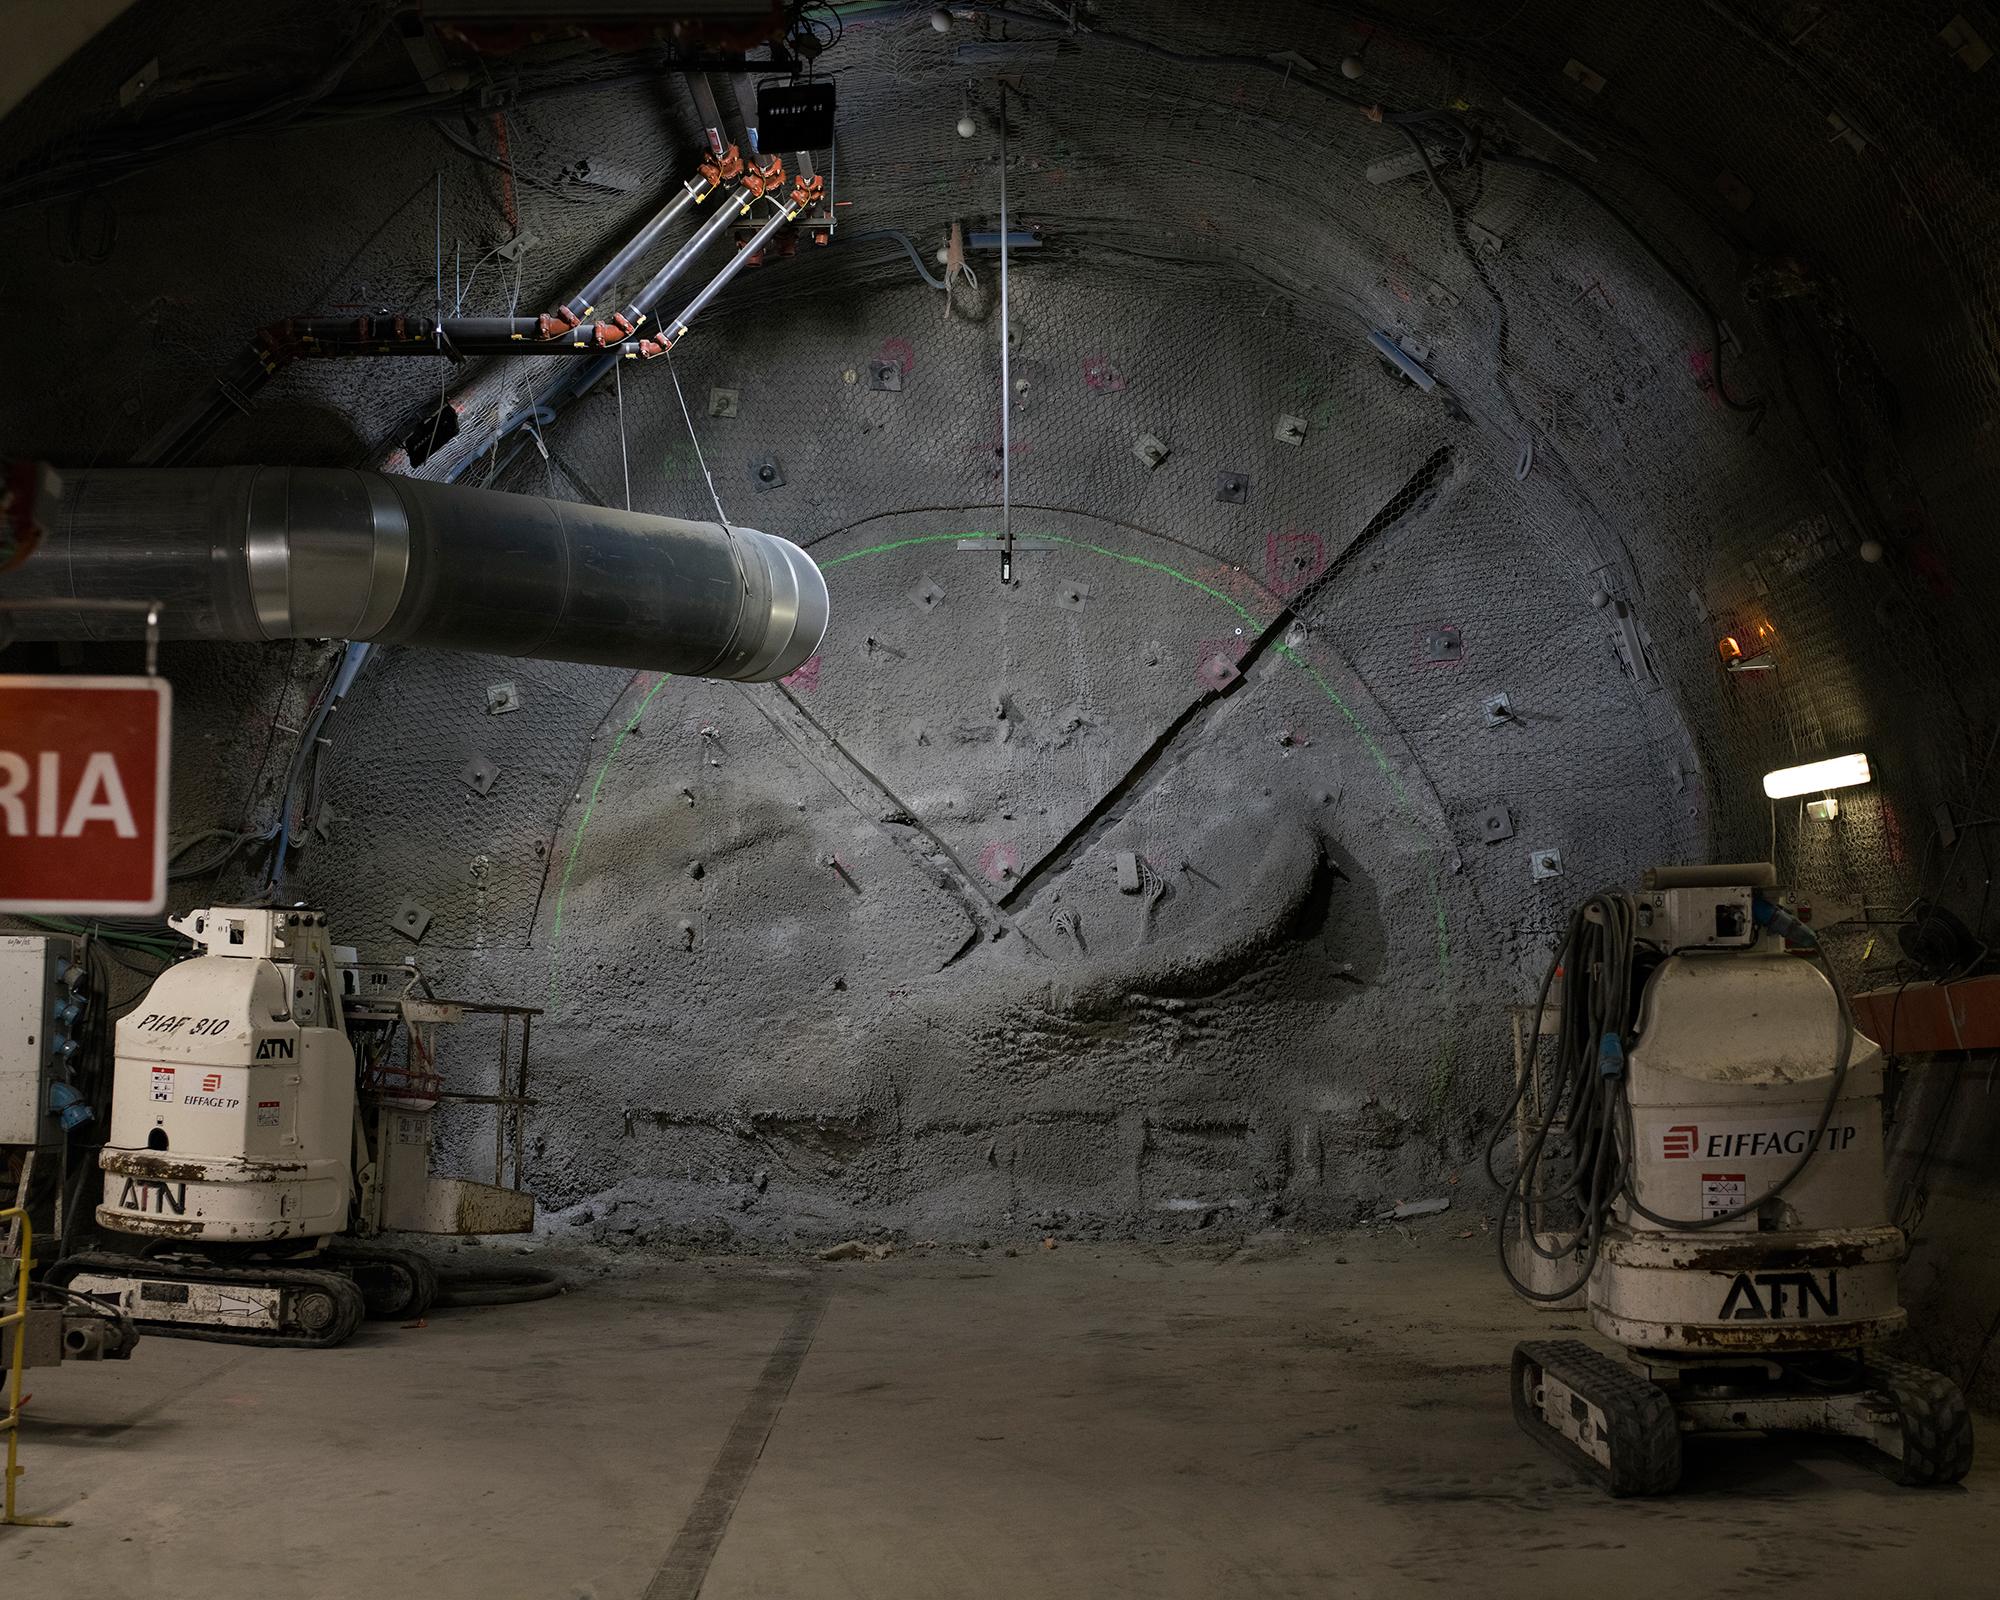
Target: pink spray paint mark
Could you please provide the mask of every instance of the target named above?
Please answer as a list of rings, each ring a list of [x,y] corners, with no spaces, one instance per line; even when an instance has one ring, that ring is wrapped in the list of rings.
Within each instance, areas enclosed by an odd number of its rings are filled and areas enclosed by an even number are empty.
[[[1098,355],[1085,358],[1082,364],[1082,375],[1085,386],[1095,392],[1124,392],[1127,387],[1127,381],[1123,374],[1114,367],[1106,357]]]
[[[878,353],[878,359],[896,362],[905,378],[912,372],[914,365],[914,349],[909,340],[899,337],[891,337],[883,342]]]
[[[998,883],[1018,877],[1021,865],[1021,853],[1018,845],[1011,841],[993,841],[984,847],[978,860],[982,875],[991,882]]]
[[[811,692],[817,688],[820,675],[821,657],[817,652],[792,673],[780,680],[784,686],[800,692]]]
[[[1226,638],[1200,641],[1196,646],[1194,668],[1196,680],[1210,689],[1221,689],[1233,680],[1234,673],[1226,669],[1236,669],[1254,642],[1246,635],[1233,635]]]
[[[1705,348],[1687,351],[1688,367],[1697,384],[1707,395],[1711,408],[1720,408],[1722,401],[1713,373],[1713,356]]]
[[[1267,535],[1266,586],[1283,598],[1294,595],[1318,578],[1327,565],[1323,538],[1317,534],[1273,533]]]

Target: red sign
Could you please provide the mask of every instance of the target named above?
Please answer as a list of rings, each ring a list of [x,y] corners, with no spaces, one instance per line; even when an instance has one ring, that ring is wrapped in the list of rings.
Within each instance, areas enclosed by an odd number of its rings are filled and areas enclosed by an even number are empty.
[[[49,676],[0,676],[0,912],[152,915],[165,906],[171,707],[171,686],[157,678]]]

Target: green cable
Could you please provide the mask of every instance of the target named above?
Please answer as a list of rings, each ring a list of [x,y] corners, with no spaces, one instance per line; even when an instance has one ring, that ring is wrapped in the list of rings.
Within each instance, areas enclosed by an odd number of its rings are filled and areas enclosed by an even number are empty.
[[[552,1002],[557,996],[557,959],[565,900],[580,848],[610,767],[628,735],[632,732],[658,692],[673,675],[663,672],[650,688],[617,736],[598,771],[586,805],[577,827],[559,886],[554,909],[550,950],[549,998]]]

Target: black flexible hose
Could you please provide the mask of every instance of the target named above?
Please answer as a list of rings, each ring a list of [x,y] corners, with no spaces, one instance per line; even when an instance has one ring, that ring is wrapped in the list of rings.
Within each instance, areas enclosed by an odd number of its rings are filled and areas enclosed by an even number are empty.
[[[497,1306],[529,1302],[554,1297],[567,1291],[568,1284],[557,1274],[542,1268],[518,1267],[514,1268],[468,1268],[438,1269],[439,1290],[432,1304],[437,1307]]]
[[[931,288],[941,291],[947,289],[947,281],[932,273],[925,263],[916,244],[906,232],[892,229],[880,229],[845,236],[847,243],[852,244],[876,240],[888,240],[897,243],[906,251],[924,282]]]
[[[1485,1146],[1487,1175],[1505,1194],[1498,1232],[1502,1270],[1517,1293],[1536,1301],[1553,1302],[1570,1297],[1586,1284],[1600,1252],[1603,1230],[1623,1183],[1614,1118],[1601,1089],[1600,1050],[1606,1035],[1622,1040],[1629,1026],[1636,912],[1630,895],[1604,893],[1591,897],[1573,912],[1564,939],[1546,968],[1533,1013],[1538,1028],[1557,974],[1565,977],[1553,1083],[1536,1128],[1511,1181],[1501,1179],[1493,1161],[1499,1138],[1512,1121],[1535,1072],[1525,1071]],[[1532,1224],[1526,1232],[1532,1249],[1551,1260],[1582,1254],[1583,1263],[1576,1280],[1555,1291],[1537,1290],[1520,1281],[1505,1247],[1516,1213],[1562,1199],[1574,1199],[1582,1214],[1576,1230],[1552,1248],[1542,1245]],[[1551,1187],[1543,1170],[1550,1140],[1565,1111],[1573,1167],[1566,1183]]]
[[[1740,402],[1729,394],[1723,375],[1724,344],[1719,314],[1702,289],[1670,260],[1621,209],[1580,176],[1559,164],[1532,157],[1483,149],[1478,134],[1450,111],[1438,109],[1407,112],[1383,112],[1382,121],[1401,130],[1420,156],[1431,183],[1445,203],[1456,231],[1458,217],[1413,129],[1422,124],[1440,124],[1459,140],[1459,164],[1472,167],[1482,161],[1534,172],[1555,179],[1590,201],[1629,237],[1702,313],[1708,323],[1711,367],[1716,393],[1728,409],[1751,416],[1750,431],[1755,431],[1769,405],[1762,397]]]

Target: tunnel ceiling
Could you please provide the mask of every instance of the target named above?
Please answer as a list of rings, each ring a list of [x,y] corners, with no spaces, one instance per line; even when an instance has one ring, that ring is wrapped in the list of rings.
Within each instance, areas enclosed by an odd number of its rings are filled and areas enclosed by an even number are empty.
[[[295,362],[227,418],[192,461],[358,465],[763,527],[804,543],[827,571],[836,618],[820,657],[771,695],[580,668],[396,652],[361,677],[288,884],[328,902],[363,949],[395,957],[410,904],[430,918],[420,954],[469,983],[547,997],[550,1195],[577,1205],[809,1229],[863,1215],[1195,1215],[1248,1204],[1341,1212],[1452,1171],[1492,1094],[1505,1024],[1571,899],[1662,858],[1773,855],[1832,923],[1978,889],[1938,819],[1976,811],[1994,706],[1979,639],[2000,493],[1993,14],[1979,6],[1742,1],[1198,5],[1019,6],[842,5],[820,66],[839,86],[834,242],[773,251],[698,321],[671,361],[638,362],[560,411],[533,411],[554,360]],[[699,153],[698,113],[678,75],[584,44],[541,46],[430,82],[386,10],[143,0],[1,123],[0,236],[10,297],[4,449],[73,466],[128,463],[226,373],[255,329],[291,315],[549,310],[675,190]],[[184,831],[256,826],[277,804],[271,728],[299,726],[322,655],[184,651]],[[1013,530],[1037,539],[1012,587],[960,540],[999,526],[997,260],[947,297],[921,280],[946,232],[997,227],[1002,89],[1011,218],[1041,237],[1011,261]],[[1880,776],[1830,827],[1761,799],[1764,769],[1865,747]],[[264,876],[241,861],[183,882],[185,895],[255,894]],[[445,400],[460,434],[413,468],[404,441]],[[651,1035],[665,993],[694,1044],[662,1054]],[[120,90],[157,59],[157,85],[120,111]]]

